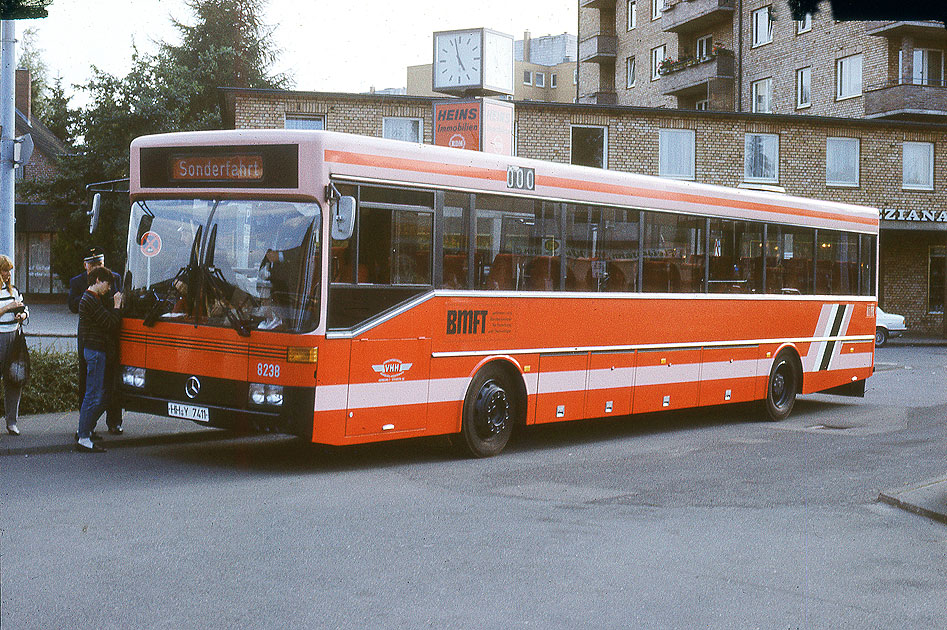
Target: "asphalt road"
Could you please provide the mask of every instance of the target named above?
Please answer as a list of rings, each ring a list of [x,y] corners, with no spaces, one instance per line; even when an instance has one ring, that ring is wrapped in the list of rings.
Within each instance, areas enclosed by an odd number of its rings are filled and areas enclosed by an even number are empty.
[[[866,399],[807,396],[783,424],[762,423],[749,408],[679,413],[528,429],[500,457],[479,461],[456,459],[444,439],[428,439],[331,451],[279,437],[187,442],[111,450],[101,455],[58,453],[2,457],[0,625],[5,628],[562,628],[929,628],[943,625],[947,586],[947,527],[878,502],[879,491],[943,474],[947,449],[947,347],[880,349]]]

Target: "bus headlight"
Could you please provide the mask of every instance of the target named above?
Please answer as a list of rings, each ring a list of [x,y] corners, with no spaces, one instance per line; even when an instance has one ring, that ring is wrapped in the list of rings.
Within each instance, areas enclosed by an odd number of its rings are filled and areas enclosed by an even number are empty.
[[[145,368],[126,366],[122,366],[122,380],[123,384],[129,387],[140,389],[144,388],[145,384]]]
[[[260,405],[281,406],[283,403],[283,387],[278,385],[251,383],[249,387],[249,401],[255,405]]]

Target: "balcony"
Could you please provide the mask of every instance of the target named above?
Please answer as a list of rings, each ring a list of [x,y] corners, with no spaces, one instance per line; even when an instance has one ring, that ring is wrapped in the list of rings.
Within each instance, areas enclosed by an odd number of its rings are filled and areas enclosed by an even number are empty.
[[[599,91],[592,93],[583,95],[579,97],[579,103],[584,104],[617,105],[618,103],[617,93],[613,91]]]
[[[947,40],[947,33],[942,22],[932,21],[877,21],[868,23],[867,34],[895,39],[900,39],[907,37],[922,39]]]
[[[614,9],[616,5],[617,0],[580,0],[580,8],[599,9],[611,8]]]
[[[735,61],[732,51],[717,48],[712,55],[701,59],[687,58],[675,61],[665,60],[658,69],[661,76],[661,90],[663,94],[680,97],[692,95],[706,89],[707,83],[712,80],[723,80],[732,83],[735,77]]]
[[[892,82],[881,86],[869,87],[864,94],[865,118],[871,118],[947,122],[947,86],[943,80],[932,84],[921,84]]]
[[[662,16],[662,20],[664,24],[664,31],[682,34],[698,31],[710,31],[715,24],[728,21],[733,22],[735,0],[680,0],[665,7]]]
[[[580,42],[579,47],[579,56],[580,62],[591,62],[595,63],[614,62],[617,54],[618,37],[613,34],[596,34]]]

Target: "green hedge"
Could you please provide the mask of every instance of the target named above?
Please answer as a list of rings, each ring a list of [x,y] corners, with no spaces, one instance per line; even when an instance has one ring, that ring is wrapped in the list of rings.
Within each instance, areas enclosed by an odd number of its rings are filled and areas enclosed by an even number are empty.
[[[20,415],[78,410],[78,357],[75,351],[62,352],[44,347],[40,343],[30,340],[31,374],[28,384],[21,394],[19,410]]]

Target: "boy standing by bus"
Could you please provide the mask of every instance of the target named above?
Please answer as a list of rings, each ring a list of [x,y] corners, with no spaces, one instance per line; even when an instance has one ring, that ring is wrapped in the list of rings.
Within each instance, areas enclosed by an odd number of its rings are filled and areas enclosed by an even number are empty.
[[[91,270],[88,275],[89,286],[82,296],[79,303],[79,334],[83,340],[83,354],[86,364],[86,388],[80,412],[79,421],[77,449],[81,452],[105,452],[104,448],[92,441],[92,435],[95,425],[107,406],[108,398],[105,384],[107,357],[109,350],[115,347],[114,338],[117,333],[121,319],[119,312],[122,302],[122,293],[115,293],[112,299],[114,308],[107,307],[103,300],[110,291],[113,280],[112,272],[102,265]]]

